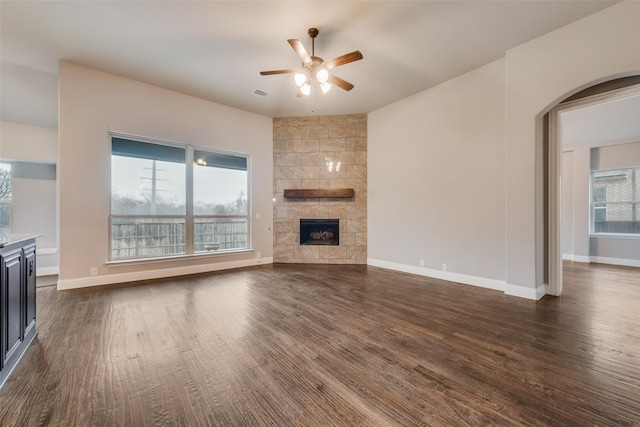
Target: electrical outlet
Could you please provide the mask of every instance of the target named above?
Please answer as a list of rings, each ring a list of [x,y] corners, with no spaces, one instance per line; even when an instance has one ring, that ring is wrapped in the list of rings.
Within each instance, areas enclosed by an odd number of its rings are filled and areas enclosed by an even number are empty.
[[[424,267],[425,265],[424,259],[420,259],[419,261],[419,265],[420,267]]]
[[[255,216],[255,217],[258,221],[261,217],[260,213],[256,213]]]
[[[98,272],[97,267],[91,267],[90,270],[90,275],[93,276],[97,276]]]
[[[258,264],[259,263],[261,262],[261,253],[259,252],[257,252],[256,256]]]
[[[444,264],[442,264],[442,271],[447,271],[447,267],[448,268],[446,263]]]

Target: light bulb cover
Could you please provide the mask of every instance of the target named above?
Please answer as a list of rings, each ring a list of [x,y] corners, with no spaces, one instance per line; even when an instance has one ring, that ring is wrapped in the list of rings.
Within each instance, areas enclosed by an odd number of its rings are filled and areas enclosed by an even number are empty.
[[[324,68],[321,68],[317,71],[316,76],[317,80],[321,83],[326,83],[329,77],[329,75],[328,71]]]
[[[305,95],[309,95],[311,91],[311,86],[307,83],[305,82],[300,88],[301,93]]]
[[[307,75],[303,73],[296,73],[294,77],[294,80],[296,84],[298,87],[302,87],[307,81]]]
[[[324,82],[325,83],[320,83],[320,86],[323,94],[327,93],[331,88],[331,84]]]

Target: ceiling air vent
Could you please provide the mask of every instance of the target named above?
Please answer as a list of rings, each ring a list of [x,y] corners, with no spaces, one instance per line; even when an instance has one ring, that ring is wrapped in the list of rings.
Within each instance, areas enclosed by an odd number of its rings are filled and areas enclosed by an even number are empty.
[[[270,94],[269,93],[259,89],[255,89],[257,90],[254,90],[253,94],[262,97],[266,97]]]

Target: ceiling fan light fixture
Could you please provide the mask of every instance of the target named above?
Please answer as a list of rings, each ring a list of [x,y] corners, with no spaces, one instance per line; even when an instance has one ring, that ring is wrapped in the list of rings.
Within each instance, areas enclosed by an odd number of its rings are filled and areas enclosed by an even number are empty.
[[[308,78],[306,74],[302,73],[296,73],[294,77],[294,80],[296,84],[298,87],[302,87],[307,81]]]
[[[312,40],[312,45],[311,56],[298,39],[288,39],[287,41],[298,57],[302,61],[302,65],[301,69],[283,69],[267,71],[261,71],[260,75],[294,74],[294,82],[299,89],[298,94],[303,96],[310,95],[313,88],[319,86],[323,94],[328,92],[333,84],[342,90],[349,91],[353,89],[354,85],[338,77],[332,72],[334,68],[356,61],[363,59],[361,51],[355,51],[336,57],[331,60],[326,62],[320,57],[315,55],[315,39],[319,32],[317,28],[309,28],[308,34]]]
[[[326,83],[328,81],[329,75],[328,71],[323,67],[322,67],[317,71],[316,75],[316,79],[322,84],[322,83]]]

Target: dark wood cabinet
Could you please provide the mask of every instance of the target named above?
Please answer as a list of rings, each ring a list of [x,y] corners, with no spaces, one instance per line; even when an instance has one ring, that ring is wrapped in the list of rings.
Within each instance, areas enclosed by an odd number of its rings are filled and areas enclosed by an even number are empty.
[[[23,247],[25,282],[25,295],[26,299],[25,304],[25,324],[24,322],[25,335],[29,334],[31,328],[35,328],[36,312],[36,247],[34,243]]]
[[[36,254],[35,239],[25,239],[27,240],[2,245],[0,249],[0,344],[1,353],[0,362],[0,385],[2,385],[7,377],[35,336],[36,332],[35,324],[36,320]]]
[[[2,304],[7,316],[3,316],[4,326],[2,332],[3,336],[2,345],[3,365],[7,366],[11,364],[12,357],[22,340],[22,329],[21,312],[22,300],[21,296],[22,280],[22,249],[18,248],[4,253],[1,257],[2,275],[4,279],[2,283],[2,294],[5,300]]]

